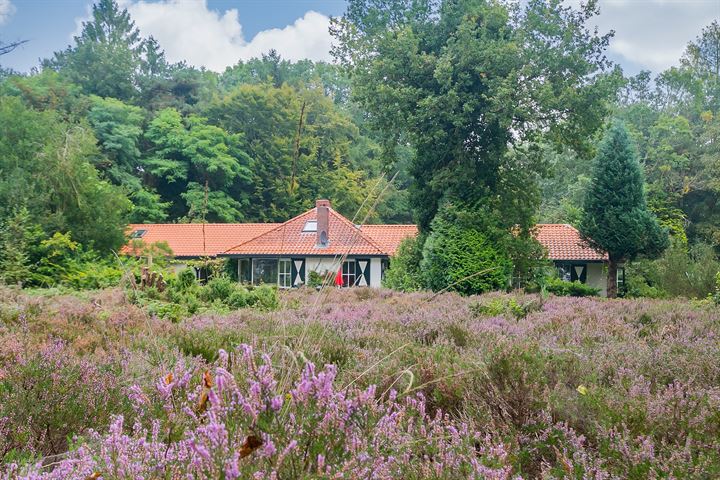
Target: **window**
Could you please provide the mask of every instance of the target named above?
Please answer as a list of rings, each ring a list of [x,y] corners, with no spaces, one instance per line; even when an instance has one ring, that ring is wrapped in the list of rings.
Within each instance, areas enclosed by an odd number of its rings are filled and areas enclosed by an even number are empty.
[[[251,262],[249,258],[242,258],[238,260],[238,281],[241,283],[252,283],[252,277]]]
[[[252,259],[252,283],[256,285],[263,284],[277,284],[278,280],[278,259]]]
[[[571,277],[572,267],[570,264],[557,264],[558,276],[561,280],[566,281],[571,281]]]
[[[384,280],[386,271],[390,266],[390,261],[388,258],[385,258],[381,259],[381,280]]]
[[[342,272],[343,287],[349,287],[354,286],[356,282],[355,265],[355,260],[348,260],[344,262],[343,261]]]
[[[585,263],[558,263],[556,265],[558,272],[558,276],[561,280],[568,281],[578,281],[582,283],[586,283],[588,265]]]
[[[141,238],[144,236],[147,231],[148,230],[141,229],[133,231],[130,235],[130,238],[134,239]]]
[[[317,221],[315,220],[307,220],[305,224],[302,231],[303,233],[316,232],[317,230]]]
[[[280,259],[278,262],[278,286],[281,288],[289,288],[292,286],[291,269],[291,259]]]

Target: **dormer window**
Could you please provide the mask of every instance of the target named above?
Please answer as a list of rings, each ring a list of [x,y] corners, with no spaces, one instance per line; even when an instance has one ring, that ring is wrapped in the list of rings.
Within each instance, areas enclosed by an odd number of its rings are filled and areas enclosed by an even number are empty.
[[[302,233],[313,233],[317,232],[317,221],[315,220],[307,220],[303,228]]]

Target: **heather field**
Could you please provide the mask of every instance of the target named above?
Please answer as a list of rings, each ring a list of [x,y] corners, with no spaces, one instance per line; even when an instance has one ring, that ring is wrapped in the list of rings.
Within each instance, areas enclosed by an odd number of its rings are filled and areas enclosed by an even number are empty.
[[[30,292],[0,288],[0,478],[92,479],[267,478],[283,479],[386,478],[421,479],[494,478],[717,478],[720,474],[720,312],[710,305],[679,300],[614,300],[499,294],[463,298],[455,295],[404,294],[383,290],[300,290],[280,294],[280,307],[274,310],[242,309],[221,314],[203,313],[174,322],[156,318],[130,301],[120,288],[70,296],[53,290]]]

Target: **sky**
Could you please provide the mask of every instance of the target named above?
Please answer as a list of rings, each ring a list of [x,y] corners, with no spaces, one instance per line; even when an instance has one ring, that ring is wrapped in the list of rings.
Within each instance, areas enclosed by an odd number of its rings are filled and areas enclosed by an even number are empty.
[[[332,60],[329,53],[331,41],[328,31],[329,17],[342,15],[346,5],[346,0],[117,0],[127,8],[144,36],[154,36],[165,50],[167,58],[172,61],[186,60],[191,64],[219,72],[243,59],[259,56],[274,47],[286,59]],[[600,0],[601,14],[591,22],[603,33],[614,29],[616,33],[608,52],[610,58],[621,65],[627,74],[634,74],[644,69],[657,73],[677,63],[688,42],[696,38],[703,27],[720,18],[720,0]],[[0,0],[0,41],[29,40],[25,45],[0,58],[1,65],[25,72],[38,65],[40,58],[46,58],[70,44],[90,12],[91,0]],[[578,4],[581,0],[564,0],[570,4]]]

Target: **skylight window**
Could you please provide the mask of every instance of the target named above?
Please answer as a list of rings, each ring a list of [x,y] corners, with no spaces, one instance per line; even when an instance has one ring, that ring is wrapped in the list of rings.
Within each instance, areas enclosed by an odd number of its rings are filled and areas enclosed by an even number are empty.
[[[305,224],[302,231],[304,233],[317,232],[317,221],[315,220],[307,220]]]
[[[148,230],[141,229],[133,231],[130,235],[130,238],[134,239],[141,238],[144,236],[147,231]]]

